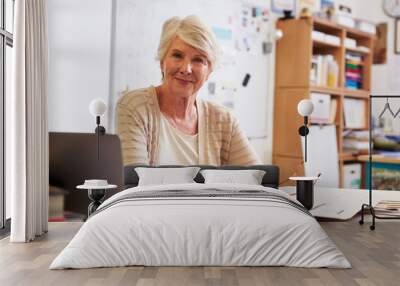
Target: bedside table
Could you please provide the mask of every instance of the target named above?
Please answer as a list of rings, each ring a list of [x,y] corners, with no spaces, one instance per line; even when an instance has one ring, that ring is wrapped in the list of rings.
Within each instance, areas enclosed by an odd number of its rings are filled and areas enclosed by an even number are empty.
[[[102,203],[105,196],[106,191],[110,189],[114,189],[117,188],[117,185],[112,185],[108,184],[106,180],[85,180],[85,184],[84,185],[80,185],[75,188],[80,189],[84,189],[88,191],[88,196],[91,201],[91,202],[88,207],[88,217],[97,210],[97,209],[101,204]],[[105,184],[99,184],[99,182],[103,183]]]

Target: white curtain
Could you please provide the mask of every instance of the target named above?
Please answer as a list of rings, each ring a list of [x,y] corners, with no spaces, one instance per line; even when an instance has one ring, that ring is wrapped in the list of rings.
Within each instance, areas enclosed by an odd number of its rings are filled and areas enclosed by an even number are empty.
[[[16,0],[14,11],[14,51],[13,91],[10,98],[6,98],[9,102],[10,110],[6,113],[7,131],[6,129],[7,151],[6,163],[9,170],[9,185],[11,189],[11,233],[10,242],[28,242],[48,231],[48,138],[47,105],[48,54],[47,41],[47,29],[46,0]]]

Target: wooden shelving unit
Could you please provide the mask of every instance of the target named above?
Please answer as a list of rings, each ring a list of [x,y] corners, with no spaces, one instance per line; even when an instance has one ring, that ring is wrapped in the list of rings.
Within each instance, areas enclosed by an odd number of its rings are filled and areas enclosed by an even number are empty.
[[[337,108],[334,124],[336,128],[339,163],[340,185],[343,186],[342,166],[347,162],[353,162],[358,160],[358,154],[343,149],[343,131],[349,129],[344,126],[343,107],[345,98],[364,100],[367,108],[369,99],[373,45],[374,35],[341,26],[324,19],[312,18],[310,19],[301,19],[281,20],[277,21],[277,28],[283,31],[283,37],[277,42],[276,53],[275,103],[274,122],[273,157],[273,163],[280,166],[282,181],[295,174],[300,175],[304,174],[302,167],[303,162],[300,137],[297,131],[303,120],[297,113],[297,105],[300,100],[310,98],[310,94],[314,92],[326,94],[337,100]],[[332,55],[339,66],[338,87],[317,86],[310,83],[311,58],[314,54]],[[345,72],[347,51],[362,56],[362,89],[352,89],[346,88]],[[312,30],[335,36],[340,38],[340,46],[318,40],[312,39]],[[370,52],[354,48],[346,48],[344,43],[347,36],[357,41],[357,46],[367,47]],[[367,130],[369,111],[366,107],[365,118],[366,128],[357,128],[353,130]]]

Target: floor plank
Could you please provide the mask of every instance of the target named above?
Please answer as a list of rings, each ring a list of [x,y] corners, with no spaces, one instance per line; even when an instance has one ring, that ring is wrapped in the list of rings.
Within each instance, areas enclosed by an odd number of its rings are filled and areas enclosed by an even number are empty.
[[[49,233],[31,243],[9,243],[8,237],[0,241],[0,285],[49,285],[53,286],[94,285],[175,286],[185,285],[204,286],[213,286],[217,285],[238,286],[293,285],[315,286],[324,285],[349,285],[362,286],[399,285],[398,273],[400,273],[400,225],[398,221],[378,221],[376,231],[370,231],[368,223],[360,227],[355,219],[345,222],[321,222],[322,226],[331,238],[344,253],[352,264],[353,269],[315,269],[280,267],[128,267],[76,270],[65,270],[49,271],[48,267],[57,254],[64,248],[81,226],[81,223],[49,223]]]

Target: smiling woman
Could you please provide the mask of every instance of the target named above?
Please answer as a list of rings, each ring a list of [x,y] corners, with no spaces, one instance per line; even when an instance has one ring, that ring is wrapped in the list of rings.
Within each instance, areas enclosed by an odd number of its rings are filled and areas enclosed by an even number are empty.
[[[219,49],[213,34],[209,28],[202,23],[198,17],[193,15],[182,19],[174,17],[166,21],[163,26],[157,57],[160,62],[162,81],[161,85],[129,92],[120,99],[117,106],[117,131],[122,143],[124,165],[137,164],[157,165],[172,164],[189,165],[196,164],[225,165],[229,164],[242,165],[258,164],[259,161],[237,121],[230,111],[218,104],[198,99],[197,94],[215,67],[219,53]]]

